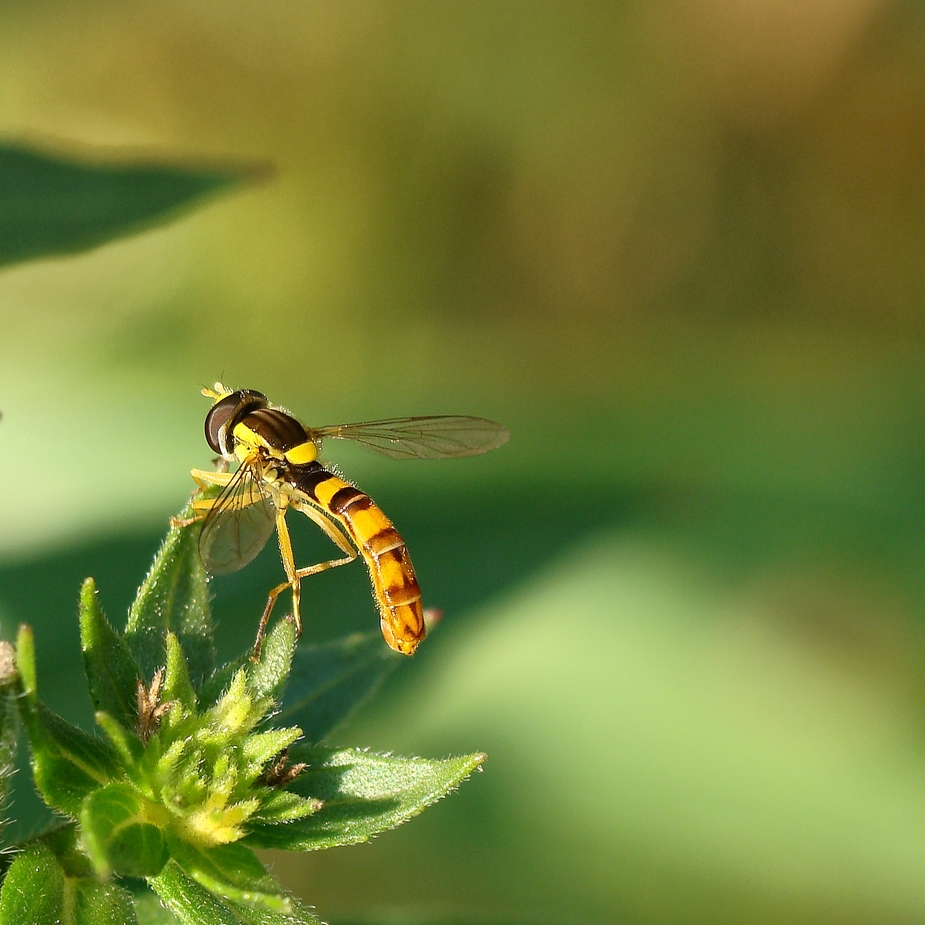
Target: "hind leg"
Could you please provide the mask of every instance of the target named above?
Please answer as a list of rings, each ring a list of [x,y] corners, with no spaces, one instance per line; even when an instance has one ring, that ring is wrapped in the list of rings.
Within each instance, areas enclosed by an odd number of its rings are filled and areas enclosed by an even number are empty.
[[[260,620],[252,655],[254,661],[259,657],[267,625],[278,596],[288,588],[292,588],[293,600],[293,615],[298,635],[302,632],[300,605],[301,579],[352,562],[357,556],[357,552],[346,537],[333,523],[318,512],[311,509],[299,508],[302,512],[307,514],[346,555],[341,558],[329,560],[302,568],[296,569],[290,536],[283,511],[278,512],[276,523],[281,557],[287,580],[273,588],[269,593],[268,600]]]

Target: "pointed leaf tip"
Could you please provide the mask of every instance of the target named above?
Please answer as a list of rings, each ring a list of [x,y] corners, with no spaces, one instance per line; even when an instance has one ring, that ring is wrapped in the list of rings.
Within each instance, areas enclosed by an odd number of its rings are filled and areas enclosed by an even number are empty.
[[[27,624],[20,624],[17,635],[16,648],[16,662],[22,683],[24,693],[27,698],[35,698],[37,683],[34,640],[32,628]]]
[[[140,671],[132,653],[121,634],[114,629],[105,616],[99,603],[93,579],[88,578],[80,590],[79,617],[82,651],[90,695],[96,709],[107,712],[129,729],[134,725],[136,717],[136,690],[140,675]]]
[[[293,792],[322,801],[315,813],[282,826],[252,825],[245,842],[252,847],[291,850],[314,850],[362,842],[413,817],[454,789],[484,761],[485,755],[477,754],[440,760],[379,755],[357,749],[297,748],[291,750],[293,761],[305,762],[307,767],[288,788]]]
[[[143,677],[150,678],[166,661],[165,634],[169,631],[177,635],[187,660],[192,684],[197,687],[212,672],[214,657],[211,620],[205,572],[198,551],[198,530],[172,525],[131,607],[125,633],[125,640],[136,658]]]
[[[42,257],[81,251],[128,234],[135,233],[167,219],[208,194],[215,193],[242,179],[258,179],[261,171],[250,168],[207,168],[181,164],[109,163],[71,156],[45,153],[19,144],[0,144],[0,265]]]

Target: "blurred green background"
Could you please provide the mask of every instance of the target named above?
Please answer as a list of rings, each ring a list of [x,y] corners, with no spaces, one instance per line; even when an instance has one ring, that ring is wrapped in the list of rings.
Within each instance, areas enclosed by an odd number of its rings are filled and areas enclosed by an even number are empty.
[[[272,166],[272,178],[213,200],[177,222],[76,257],[34,262],[0,272],[0,628],[7,637],[23,619],[37,627],[40,680],[51,707],[86,723],[75,615],[79,579],[94,574],[110,617],[119,621],[165,529],[191,489],[188,468],[208,464],[198,389],[216,379],[261,390],[312,424],[431,412],[483,414],[510,425],[511,444],[484,459],[398,464],[338,446],[330,454],[392,516],[411,548],[428,605],[444,609],[444,622],[376,703],[339,734],[341,742],[430,756],[486,749],[486,771],[419,819],[362,847],[270,860],[286,884],[334,922],[916,923],[925,917],[925,7],[910,0],[705,0],[633,2],[311,2],[4,0],[0,4],[0,135],[67,155]],[[359,565],[317,577],[304,591],[310,638],[326,638],[376,624],[366,577]],[[242,574],[215,581],[215,610],[226,655],[246,645],[279,565],[272,548]],[[301,561],[325,553],[324,541],[305,523],[295,531]]]

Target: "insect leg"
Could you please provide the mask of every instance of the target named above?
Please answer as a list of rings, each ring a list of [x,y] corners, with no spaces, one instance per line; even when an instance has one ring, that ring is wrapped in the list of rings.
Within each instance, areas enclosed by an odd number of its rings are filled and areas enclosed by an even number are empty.
[[[261,616],[251,658],[256,662],[259,658],[267,625],[278,595],[288,588],[293,588],[293,616],[296,626],[297,634],[301,636],[300,595],[299,580],[297,576],[289,531],[285,519],[286,508],[276,510],[276,527],[281,558],[287,580],[273,588],[269,593],[267,602]]]
[[[339,527],[322,514],[307,505],[297,508],[320,527],[325,533],[346,555],[341,558],[326,561],[298,569],[295,568],[290,536],[283,512],[277,514],[277,527],[281,556],[288,580],[270,591],[265,609],[261,617],[253,650],[252,658],[256,660],[259,656],[268,621],[277,598],[284,590],[291,587],[293,592],[293,614],[296,624],[297,632],[301,635],[302,627],[300,609],[300,587],[302,578],[352,562],[359,555],[346,536]]]
[[[213,506],[217,499],[195,499],[196,493],[213,486],[227,486],[235,474],[232,473],[197,469],[192,469],[191,474],[198,487],[194,491],[192,505],[194,512],[192,517],[186,518],[171,517],[171,526],[182,528],[204,519]]]
[[[226,471],[203,470],[195,468],[191,470],[191,475],[201,490],[216,485],[225,487],[232,479],[235,475]]]
[[[317,571],[322,571],[326,568],[352,561],[356,558],[358,554],[354,546],[340,526],[308,503],[297,504],[296,509],[307,516],[349,557],[344,560],[332,560],[334,564],[324,563],[314,566],[306,567],[314,571],[305,574],[313,574]]]

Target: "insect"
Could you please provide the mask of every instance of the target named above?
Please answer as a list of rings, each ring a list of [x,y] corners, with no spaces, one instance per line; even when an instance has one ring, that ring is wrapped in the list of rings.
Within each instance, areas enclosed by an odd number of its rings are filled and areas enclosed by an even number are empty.
[[[205,438],[220,458],[216,471],[192,469],[193,478],[203,490],[215,485],[222,488],[216,497],[195,499],[193,520],[202,520],[198,551],[207,570],[214,574],[232,573],[252,561],[276,531],[286,580],[271,590],[261,618],[254,650],[258,654],[277,597],[288,588],[292,589],[293,619],[301,634],[300,591],[303,578],[346,564],[361,556],[368,569],[385,642],[396,651],[411,656],[426,633],[421,593],[405,543],[385,514],[366,494],[324,467],[318,458],[324,439],[350,439],[366,449],[394,459],[443,459],[482,454],[507,442],[509,431],[493,420],[458,415],[410,417],[315,428],[307,427],[283,409],[273,406],[262,393],[248,389],[230,390],[219,383],[202,393],[215,401],[205,418]],[[285,516],[290,508],[305,514],[337,545],[343,556],[297,569]],[[228,472],[229,464],[237,462],[237,470]]]

